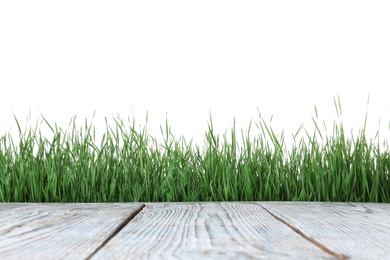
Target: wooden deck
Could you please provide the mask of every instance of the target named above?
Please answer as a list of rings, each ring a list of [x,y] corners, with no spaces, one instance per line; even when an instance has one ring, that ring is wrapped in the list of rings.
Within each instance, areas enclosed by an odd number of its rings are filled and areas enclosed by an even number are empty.
[[[0,203],[0,259],[193,259],[390,259],[390,204],[356,203],[270,202],[223,202],[219,203],[131,203],[64,204],[50,203],[44,204]]]

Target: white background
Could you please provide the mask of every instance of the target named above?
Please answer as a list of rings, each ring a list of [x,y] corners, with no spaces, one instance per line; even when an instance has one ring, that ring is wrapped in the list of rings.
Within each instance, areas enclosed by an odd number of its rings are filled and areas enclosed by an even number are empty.
[[[273,115],[271,126],[279,136],[284,129],[287,141],[303,122],[307,129],[313,129],[314,104],[318,109],[320,121],[325,120],[329,135],[337,116],[332,97],[340,97],[343,113],[342,121],[347,134],[362,128],[366,111],[368,111],[367,135],[372,139],[379,128],[382,138],[389,138],[390,106],[389,97],[390,79],[390,5],[387,1],[204,1],[0,1],[0,133],[11,132],[14,136],[18,133],[13,114],[17,117],[23,129],[30,124],[34,125],[42,114],[51,123],[66,129],[71,118],[77,114],[77,126],[82,127],[86,118],[90,119],[96,110],[94,124],[98,133],[105,132],[105,116],[114,127],[112,119],[118,115],[125,120],[135,117],[136,125],[145,126],[146,111],[148,111],[148,132],[162,141],[159,125],[164,125],[167,118],[174,135],[202,144],[210,113],[217,133],[229,132],[235,117],[237,129],[247,130],[251,119],[253,120],[252,133],[256,136],[259,132],[255,125],[260,112],[267,123]],[[42,133],[51,134],[43,123],[40,128]],[[368,94],[371,101],[367,107]]]

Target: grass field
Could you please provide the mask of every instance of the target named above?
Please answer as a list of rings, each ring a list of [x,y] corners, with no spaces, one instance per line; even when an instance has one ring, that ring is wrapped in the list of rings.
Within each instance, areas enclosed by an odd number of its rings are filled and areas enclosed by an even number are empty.
[[[146,127],[141,131],[135,131],[135,124],[126,126],[121,118],[114,118],[116,125],[112,128],[107,123],[107,130],[100,143],[96,143],[93,126],[86,123],[84,128],[77,129],[73,119],[73,126],[70,132],[65,132],[60,128],[54,127],[43,117],[45,123],[53,132],[53,138],[49,141],[36,129],[26,129],[23,133],[16,118],[20,134],[20,142],[16,145],[8,132],[0,137],[0,202],[145,202],[206,201],[336,201],[359,202],[390,202],[390,183],[389,179],[390,161],[388,144],[365,140],[365,126],[357,135],[347,140],[342,124],[333,124],[333,136],[326,136],[322,134],[314,117],[315,133],[295,141],[291,149],[286,149],[283,138],[277,138],[273,131],[261,118],[257,125],[259,133],[254,139],[249,137],[250,125],[247,131],[237,134],[234,125],[229,136],[220,136],[214,133],[211,116],[205,136],[203,146],[193,145],[182,138],[176,139],[171,133],[168,123],[161,129],[164,136],[164,142],[159,143],[147,133]],[[335,102],[337,113],[342,108]],[[243,145],[237,145],[240,138]],[[305,130],[301,127],[296,133]]]

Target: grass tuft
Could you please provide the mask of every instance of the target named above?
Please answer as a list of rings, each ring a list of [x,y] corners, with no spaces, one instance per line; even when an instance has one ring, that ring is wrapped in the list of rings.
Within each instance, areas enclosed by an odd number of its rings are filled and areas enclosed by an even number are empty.
[[[380,147],[379,142],[367,141],[365,134],[366,119],[363,130],[357,136],[347,139],[342,124],[334,124],[332,137],[321,133],[317,120],[317,108],[315,107],[316,118],[312,118],[316,130],[312,136],[301,126],[293,136],[294,142],[292,149],[286,150],[283,133],[279,139],[274,131],[261,117],[257,125],[260,134],[256,137],[250,140],[251,123],[246,133],[241,129],[242,146],[238,145],[237,134],[234,121],[230,136],[215,134],[211,116],[205,136],[203,147],[194,146],[182,138],[176,139],[171,133],[168,122],[160,129],[164,139],[163,143],[159,143],[147,133],[146,127],[139,131],[135,130],[135,122],[128,126],[119,118],[114,118],[115,124],[114,128],[109,126],[106,118],[106,132],[98,146],[95,139],[95,129],[86,120],[84,128],[76,129],[74,117],[70,133],[65,132],[55,124],[54,128],[43,116],[44,121],[53,133],[53,138],[49,140],[42,136],[37,127],[22,132],[19,122],[15,117],[20,137],[19,145],[15,145],[9,133],[4,134],[0,139],[0,201],[5,202],[164,202],[187,201],[326,201],[365,202],[390,202],[390,183],[389,179],[390,159],[387,141]],[[302,128],[306,133],[307,139],[295,140]],[[342,114],[340,100],[334,101],[337,114]],[[322,141],[318,143],[317,134]]]

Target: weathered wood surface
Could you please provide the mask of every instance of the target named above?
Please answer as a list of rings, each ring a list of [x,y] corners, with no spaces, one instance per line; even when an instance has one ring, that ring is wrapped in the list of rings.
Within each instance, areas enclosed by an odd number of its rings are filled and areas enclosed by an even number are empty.
[[[343,255],[355,259],[390,259],[390,204],[358,203],[320,203],[308,202],[304,203],[300,202],[271,202],[265,203],[261,202],[260,205],[279,218],[302,232],[302,234],[318,242],[339,255]]]
[[[177,259],[361,259],[390,259],[390,204],[356,203],[273,202],[222,202],[218,203],[133,203],[63,204],[50,203],[46,204],[0,203],[0,259],[160,259],[172,258]]]
[[[273,259],[332,259],[332,256],[326,253],[273,217],[260,206],[253,203],[155,203],[149,204],[111,240],[91,259],[136,259],[140,258],[153,259],[206,259],[210,258],[229,259],[258,259],[262,258]]]
[[[102,204],[104,203],[92,204],[73,204],[65,203],[59,204],[55,203],[41,204],[17,203],[0,203],[0,259],[84,259],[89,256],[117,231],[117,228],[124,224],[143,207],[143,204],[137,203],[126,204],[122,203]]]

